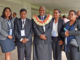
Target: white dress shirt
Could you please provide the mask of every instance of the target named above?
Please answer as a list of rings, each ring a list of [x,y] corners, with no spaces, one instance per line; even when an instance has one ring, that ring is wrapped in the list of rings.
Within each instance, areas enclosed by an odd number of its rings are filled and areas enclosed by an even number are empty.
[[[23,29],[25,25],[26,19],[23,20],[24,19],[20,19],[22,20],[22,30]],[[23,23],[24,20],[24,25]]]
[[[23,30],[25,25],[26,19],[22,20],[24,19],[21,19],[22,23],[22,28]],[[19,40],[22,41],[24,39],[22,38]],[[24,25],[23,23],[24,20]],[[29,42],[29,39],[28,40]]]
[[[53,37],[58,37],[58,20],[56,24],[54,19],[53,25],[52,34]]]

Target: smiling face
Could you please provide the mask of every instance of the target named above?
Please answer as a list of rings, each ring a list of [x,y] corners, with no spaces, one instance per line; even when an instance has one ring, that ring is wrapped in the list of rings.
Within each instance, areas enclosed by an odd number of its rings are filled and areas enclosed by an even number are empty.
[[[39,11],[40,16],[44,16],[46,11],[45,7],[41,7],[40,6]]]
[[[61,13],[60,14],[58,10],[54,10],[53,14],[54,18],[59,18],[59,17]]]
[[[8,9],[6,9],[5,12],[5,16],[8,17],[11,15],[11,11]]]

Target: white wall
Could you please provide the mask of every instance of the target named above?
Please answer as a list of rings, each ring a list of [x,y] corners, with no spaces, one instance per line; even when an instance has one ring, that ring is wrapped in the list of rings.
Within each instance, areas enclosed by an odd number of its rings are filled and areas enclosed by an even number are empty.
[[[39,11],[33,10],[31,10],[31,17],[34,15],[39,15]]]
[[[20,9],[25,8],[27,11],[27,18],[31,19],[33,15],[36,15],[34,14],[39,15],[39,10],[38,12],[39,6],[31,5],[31,3],[28,3],[24,0],[7,0],[3,2],[5,2],[5,3],[1,3],[1,0],[0,3],[0,15],[1,15],[4,8],[5,7],[10,7],[12,11],[12,13],[15,12],[17,13],[17,17],[21,18],[20,17]],[[51,14],[52,15],[51,11],[46,9],[46,14]],[[31,10],[31,8],[38,9],[36,10]],[[6,2],[7,2],[8,3],[6,3]]]
[[[3,5],[0,1],[0,15],[2,15],[2,10],[3,12],[4,7],[10,7],[12,11],[12,13],[15,12],[17,13],[17,17],[21,18],[20,17],[20,9],[25,8],[27,11],[27,18],[31,19],[31,4],[24,1],[23,0],[19,1],[13,0],[15,1],[7,0],[9,1],[5,4],[3,2]],[[13,4],[11,5],[12,4],[7,4],[8,2],[11,3]],[[5,0],[5,2],[6,2],[6,1]]]
[[[2,10],[3,12],[4,7],[0,7],[0,17],[2,14]]]

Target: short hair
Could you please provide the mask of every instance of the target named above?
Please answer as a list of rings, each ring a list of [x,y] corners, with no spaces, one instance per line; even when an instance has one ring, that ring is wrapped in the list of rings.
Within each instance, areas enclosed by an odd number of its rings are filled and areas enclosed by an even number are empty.
[[[39,9],[42,7],[46,10],[45,6],[40,6]]]
[[[62,18],[66,18],[65,14],[64,16],[63,14]]]
[[[20,10],[20,13],[24,11],[27,13],[27,10],[23,8],[23,9]]]
[[[69,13],[70,15],[70,12],[74,12],[75,15],[77,15],[77,12],[74,10],[70,10]]]
[[[62,12],[58,9],[54,9],[54,12],[56,10],[60,13]]]
[[[17,13],[15,11],[13,14],[17,15]]]

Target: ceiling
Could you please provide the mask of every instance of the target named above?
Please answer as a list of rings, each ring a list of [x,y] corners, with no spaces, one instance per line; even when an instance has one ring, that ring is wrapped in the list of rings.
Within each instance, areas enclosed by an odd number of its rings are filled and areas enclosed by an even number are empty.
[[[53,11],[55,8],[60,9],[62,13],[66,13],[66,14],[71,10],[77,10],[75,11],[80,10],[80,0],[25,0],[28,2],[34,5],[41,6],[43,5],[44,6],[48,9]]]
[[[16,0],[16,2],[14,3],[8,2],[11,1],[15,1],[13,0],[0,0],[0,3],[10,5],[15,5],[15,6],[17,5],[22,2],[19,2],[20,1],[25,1],[32,4],[33,5],[40,6],[44,6],[49,10],[53,11],[55,8],[60,9],[63,14],[69,14],[67,13],[71,10],[76,10],[76,11],[80,10],[80,0]],[[18,4],[16,3],[18,2]]]

